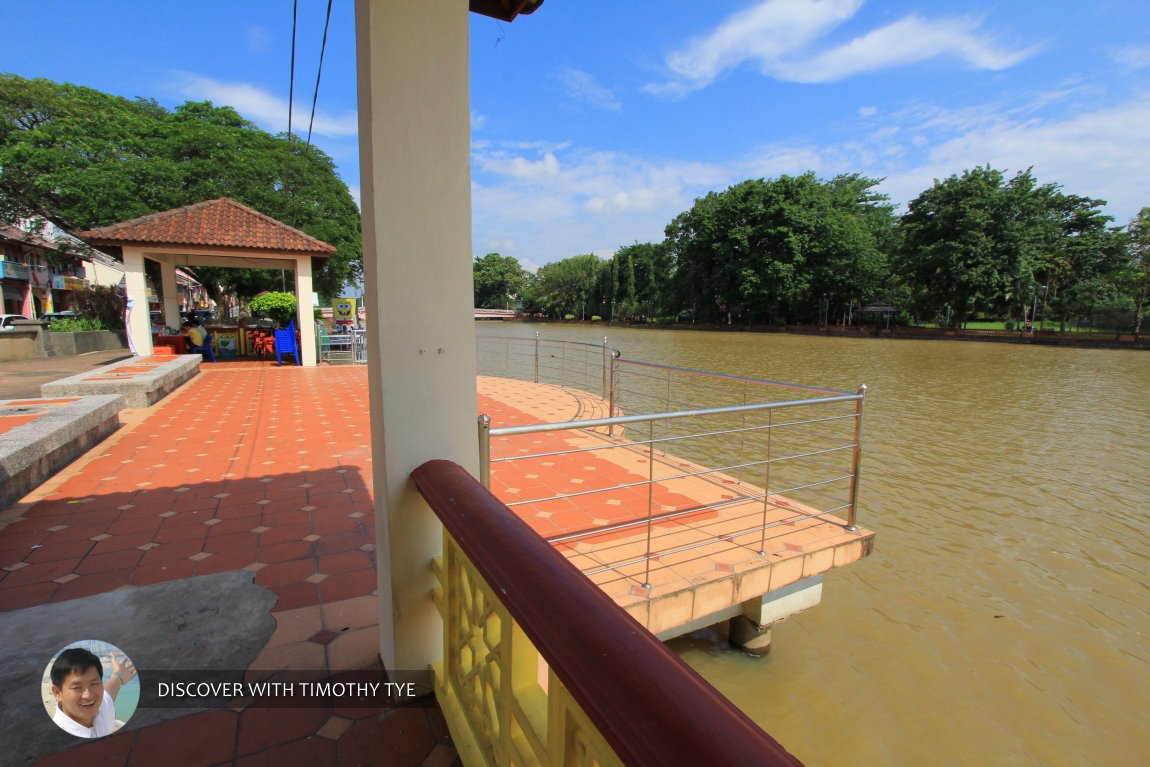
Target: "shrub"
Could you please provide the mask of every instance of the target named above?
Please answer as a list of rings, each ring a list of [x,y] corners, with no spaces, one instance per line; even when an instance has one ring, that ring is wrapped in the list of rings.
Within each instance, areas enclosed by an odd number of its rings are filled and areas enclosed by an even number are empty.
[[[593,315],[591,318],[592,321],[595,322],[601,321],[602,318],[598,315]]]
[[[282,292],[266,292],[251,299],[249,306],[252,311],[265,313],[273,318],[282,326],[287,326],[296,313],[296,298],[294,294]]]
[[[99,319],[87,318],[63,318],[52,322],[49,328],[49,332],[73,332],[103,330],[107,329],[106,324]]]
[[[113,287],[97,285],[86,291],[77,291],[74,296],[77,312],[84,317],[93,318],[101,323],[100,328],[82,328],[86,329],[123,329],[123,316],[125,305],[124,297]],[[57,323],[53,323],[52,330],[56,330]]]
[[[575,315],[570,313],[564,315],[564,319],[567,320],[573,320],[575,319]]]

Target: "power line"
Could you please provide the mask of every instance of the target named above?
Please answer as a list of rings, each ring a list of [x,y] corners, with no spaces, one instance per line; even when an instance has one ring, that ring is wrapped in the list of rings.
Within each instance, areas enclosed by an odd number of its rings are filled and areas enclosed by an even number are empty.
[[[293,0],[293,12],[292,31],[289,88],[288,132],[289,140],[292,133],[292,117],[294,93],[294,79],[297,27],[298,0]]]
[[[332,5],[332,0],[328,0],[326,14],[325,25],[323,35],[315,88],[313,99],[306,146],[310,147],[311,139],[322,72],[322,68],[330,20]],[[307,150],[305,147],[305,154]]]

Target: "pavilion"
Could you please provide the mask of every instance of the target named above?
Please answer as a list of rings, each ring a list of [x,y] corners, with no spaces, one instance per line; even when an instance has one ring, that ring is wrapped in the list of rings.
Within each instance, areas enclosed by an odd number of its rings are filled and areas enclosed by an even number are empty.
[[[146,357],[153,351],[144,260],[156,261],[161,267],[164,322],[170,327],[180,327],[180,316],[177,295],[178,267],[199,266],[292,270],[297,301],[296,325],[299,330],[303,366],[316,365],[314,322],[312,318],[312,275],[337,250],[330,245],[231,199],[222,197],[86,231],[81,234],[92,245],[121,251],[125,272],[125,283],[130,306],[126,325],[137,353]]]

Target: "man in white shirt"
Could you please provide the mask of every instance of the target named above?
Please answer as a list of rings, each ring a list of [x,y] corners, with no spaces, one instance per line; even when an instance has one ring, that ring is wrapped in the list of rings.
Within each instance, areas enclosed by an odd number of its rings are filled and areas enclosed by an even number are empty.
[[[113,674],[106,685],[103,681],[103,666],[96,654],[82,648],[70,648],[61,653],[53,663],[50,675],[57,709],[52,721],[67,732],[78,737],[93,738],[102,737],[112,733],[115,727],[115,714],[114,701],[119,691],[136,673],[130,661],[120,664],[113,652],[111,659]]]

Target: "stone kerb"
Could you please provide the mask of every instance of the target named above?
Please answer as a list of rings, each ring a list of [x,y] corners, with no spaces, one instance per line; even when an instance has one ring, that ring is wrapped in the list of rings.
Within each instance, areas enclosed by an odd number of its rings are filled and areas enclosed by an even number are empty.
[[[46,384],[41,387],[42,396],[47,398],[117,394],[124,396],[124,407],[141,408],[150,406],[199,373],[200,355],[171,356],[136,357]]]
[[[17,501],[63,467],[114,432],[119,426],[118,412],[123,408],[123,398],[118,393],[67,400],[0,400],[0,414],[22,418],[23,423],[0,432],[0,510]]]

